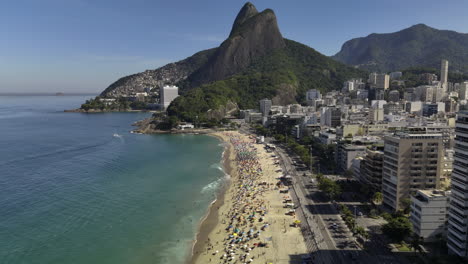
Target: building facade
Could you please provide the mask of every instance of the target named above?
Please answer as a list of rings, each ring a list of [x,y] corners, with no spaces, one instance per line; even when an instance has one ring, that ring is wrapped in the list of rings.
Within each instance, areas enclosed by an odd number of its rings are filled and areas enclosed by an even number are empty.
[[[260,112],[261,112],[263,116],[268,116],[270,112],[272,105],[272,101],[268,99],[264,99],[260,100]]]
[[[373,146],[368,148],[367,148],[363,163],[361,167],[362,178],[364,183],[369,184],[375,191],[380,191],[382,187],[382,182],[383,160],[384,154],[383,150],[383,146]]]
[[[450,192],[445,192],[441,190],[418,190],[416,194],[411,197],[411,205],[410,220],[413,226],[413,232],[425,241],[436,241],[438,235],[446,236],[447,218],[448,208],[450,196]]]
[[[176,86],[170,86],[166,85],[166,86],[161,87],[160,92],[160,103],[161,105],[164,109],[168,107],[173,100],[179,96],[178,93],[178,87]]]
[[[382,191],[384,199],[383,203],[389,210],[396,211],[402,208],[402,203],[404,199],[409,199],[411,193],[421,189],[432,189],[439,188],[440,182],[441,166],[443,159],[443,142],[441,134],[411,134],[404,132],[398,132],[391,136],[385,137],[383,170]]]
[[[468,257],[468,111],[458,113],[456,124],[455,150],[453,168],[451,179],[451,192],[452,190],[451,200],[449,208],[449,214],[447,243],[450,253],[464,257]]]

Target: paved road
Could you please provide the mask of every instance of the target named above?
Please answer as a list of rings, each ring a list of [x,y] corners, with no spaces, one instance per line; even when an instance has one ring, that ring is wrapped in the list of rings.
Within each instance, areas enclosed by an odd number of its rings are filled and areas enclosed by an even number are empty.
[[[315,252],[316,263],[350,263],[349,257],[343,255],[344,252],[338,250],[337,245],[332,236],[336,233],[337,235],[341,232],[344,233],[344,223],[340,222],[339,217],[333,209],[331,205],[322,206],[322,203],[317,204],[311,198],[317,190],[314,188],[307,188],[311,187],[310,178],[306,177],[300,176],[293,164],[290,156],[286,154],[284,150],[278,147],[277,153],[281,158],[284,171],[293,177],[293,191],[292,193],[297,199],[296,203],[300,204],[302,218],[308,223],[308,226],[312,232],[311,236],[316,246],[312,252]],[[338,224],[338,229],[331,231],[330,225],[334,223]],[[324,218],[325,215],[327,219],[333,219],[328,223]]]
[[[385,245],[379,245],[378,240],[376,244],[371,246],[371,255],[365,251],[359,248],[348,228],[342,220],[338,211],[333,204],[325,200],[321,193],[314,184],[311,183],[310,178],[302,176],[304,172],[298,170],[293,164],[292,157],[296,156],[289,153],[278,145],[275,154],[281,158],[282,170],[293,177],[293,187],[290,193],[295,204],[300,205],[296,210],[298,219],[304,224],[302,230],[307,247],[314,258],[314,263],[327,264],[363,263],[374,264],[378,263],[387,264],[408,263],[393,255],[389,250],[383,250]],[[242,126],[241,132],[247,134],[252,134],[248,127]],[[356,257],[353,261],[348,254],[352,253]],[[338,228],[330,228],[333,223],[337,224]],[[265,143],[271,143],[269,137]],[[353,202],[348,205],[355,205]]]

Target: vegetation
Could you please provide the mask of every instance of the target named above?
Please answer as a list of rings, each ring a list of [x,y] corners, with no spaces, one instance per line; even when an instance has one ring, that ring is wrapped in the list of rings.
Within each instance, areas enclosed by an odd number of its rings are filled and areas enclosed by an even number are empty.
[[[318,184],[318,188],[323,192],[324,192],[327,197],[331,199],[335,199],[337,197],[341,194],[341,188],[339,184],[338,184],[334,181],[325,177],[321,174],[318,174],[317,177]]]
[[[350,229],[354,231],[356,223],[355,220],[354,216],[350,209],[345,205],[340,205],[340,212],[345,223],[348,227]]]
[[[400,204],[402,208],[402,212],[405,214],[409,214],[410,210],[411,200],[409,198],[405,198],[400,201]]]
[[[372,199],[374,203],[378,204],[382,203],[383,199],[383,196],[381,192],[375,192]]]
[[[97,97],[88,100],[83,104],[81,105],[81,109],[85,110],[86,111],[92,110],[109,111],[126,111],[132,109],[130,101],[129,101],[125,98],[120,98],[116,99],[116,101],[108,104],[105,102],[101,101],[101,97],[97,96]]]
[[[310,144],[311,146],[313,156],[317,158],[317,163],[319,163],[321,167],[319,172],[322,171],[334,172],[336,168],[335,159],[335,153],[336,145],[332,144],[322,144],[314,138],[305,137],[300,140],[306,144]]]
[[[259,100],[263,98],[272,98],[276,96],[281,103],[305,102],[305,91],[315,88],[324,92],[340,87],[345,80],[355,77],[365,77],[365,73],[359,70],[344,65],[331,59],[304,45],[290,40],[285,40],[286,48],[277,50],[270,54],[255,61],[244,71],[227,79],[206,84],[188,91],[173,102],[168,110],[169,115],[174,115],[185,121],[192,121],[196,115],[202,119],[206,117],[209,110],[217,110],[228,102],[236,103],[242,109],[257,108]],[[184,86],[191,86],[185,82]]]
[[[364,238],[364,239],[368,239],[370,236],[368,232],[362,227],[361,226],[357,226],[355,229],[355,233],[360,236]]]
[[[412,232],[412,226],[408,218],[404,217],[394,217],[396,218],[391,218],[389,219],[387,224],[383,225],[382,230],[384,234],[392,240],[396,242],[399,242],[403,240],[406,236]]]

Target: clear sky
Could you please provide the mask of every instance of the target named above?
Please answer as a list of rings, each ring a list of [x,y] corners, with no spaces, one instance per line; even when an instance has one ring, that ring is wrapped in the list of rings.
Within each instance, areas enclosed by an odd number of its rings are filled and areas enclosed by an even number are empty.
[[[198,51],[218,46],[228,35],[235,17],[245,1],[230,0],[73,0],[0,0],[0,92],[100,92],[119,77],[157,67],[189,56]],[[314,48],[325,55],[332,55],[339,51],[342,44],[349,39],[375,33],[394,32],[421,22],[436,28],[468,32],[468,0],[441,1],[437,0],[305,0],[301,1],[267,0],[252,1],[259,11],[269,7],[275,11],[281,32],[284,37],[298,41]]]

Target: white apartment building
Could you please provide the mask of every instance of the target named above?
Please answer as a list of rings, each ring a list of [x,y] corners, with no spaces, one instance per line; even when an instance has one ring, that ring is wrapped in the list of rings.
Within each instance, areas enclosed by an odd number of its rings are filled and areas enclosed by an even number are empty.
[[[411,207],[410,220],[413,225],[413,231],[425,241],[434,241],[437,239],[437,235],[445,236],[446,232],[446,225],[448,210],[450,192],[445,192],[441,190],[418,190],[416,194],[411,197]]]
[[[179,96],[178,93],[178,87],[176,86],[172,86],[166,85],[160,88],[160,103],[161,105],[164,109],[168,107],[173,100]]]

